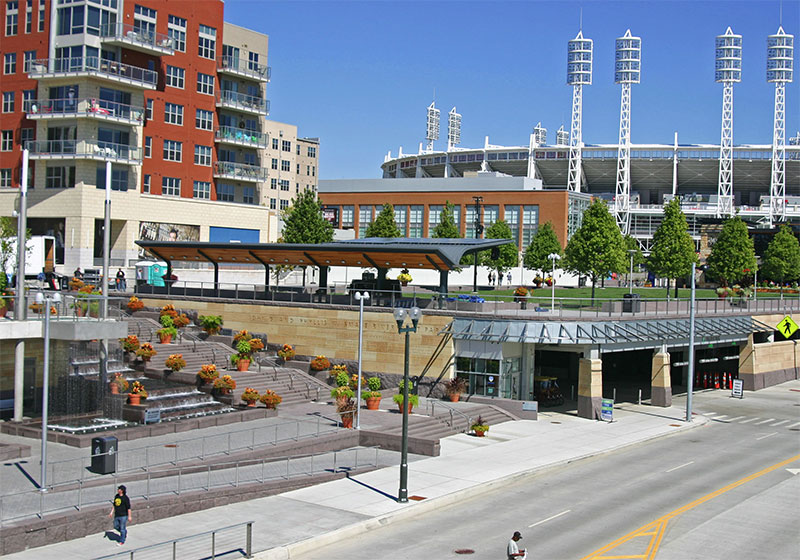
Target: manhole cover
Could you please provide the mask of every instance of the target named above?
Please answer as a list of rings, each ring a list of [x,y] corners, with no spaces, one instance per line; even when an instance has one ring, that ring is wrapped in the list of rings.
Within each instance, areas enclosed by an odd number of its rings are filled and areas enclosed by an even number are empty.
[[[458,549],[454,551],[457,554],[474,554],[475,551],[471,549]]]
[[[177,448],[178,446],[178,444],[167,444],[163,446],[166,448]]]
[[[415,495],[409,497],[409,500],[417,501],[421,501],[425,499],[426,499],[426,497]]]

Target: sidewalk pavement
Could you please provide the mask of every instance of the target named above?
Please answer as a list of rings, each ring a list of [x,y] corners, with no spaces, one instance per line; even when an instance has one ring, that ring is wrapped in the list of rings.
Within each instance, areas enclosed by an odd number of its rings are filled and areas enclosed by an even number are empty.
[[[579,459],[608,452],[703,425],[708,421],[698,414],[690,425],[684,422],[685,412],[680,407],[659,408],[643,405],[621,404],[614,408],[614,422],[610,423],[582,419],[570,414],[542,412],[538,421],[514,421],[492,426],[485,439],[459,434],[441,440],[441,455],[409,463],[408,497],[423,497],[404,504],[396,503],[399,481],[399,467],[390,467],[282,494],[219,507],[137,525],[135,508],[125,547],[120,547],[100,534],[8,555],[9,560],[56,558],[63,560],[85,560],[89,550],[92,558],[125,551],[248,521],[254,521],[253,544],[256,558],[264,560],[293,558],[305,551],[351,537],[411,515],[416,516],[524,479],[546,468],[557,467]]]

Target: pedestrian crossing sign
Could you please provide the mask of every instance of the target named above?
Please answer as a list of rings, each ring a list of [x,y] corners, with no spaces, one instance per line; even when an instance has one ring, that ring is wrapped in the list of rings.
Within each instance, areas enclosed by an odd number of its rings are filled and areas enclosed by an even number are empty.
[[[789,338],[800,328],[796,322],[792,320],[791,316],[787,316],[777,324],[777,329],[785,338]]]

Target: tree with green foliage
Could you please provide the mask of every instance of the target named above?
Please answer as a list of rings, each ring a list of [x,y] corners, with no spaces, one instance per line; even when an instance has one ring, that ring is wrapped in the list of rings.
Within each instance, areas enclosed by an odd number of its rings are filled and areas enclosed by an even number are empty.
[[[462,237],[457,225],[455,224],[454,215],[454,207],[448,200],[446,203],[441,214],[440,220],[431,233],[431,238],[460,238]]]
[[[0,219],[0,275],[5,275],[6,271],[12,275],[16,274],[18,262],[17,254],[17,222],[14,218],[7,216],[2,216]],[[31,240],[31,229],[26,230],[26,240]],[[32,250],[28,245],[28,254]]]
[[[630,270],[631,258],[631,251],[633,251],[633,266],[634,270],[638,269],[640,265],[646,264],[646,259],[642,253],[640,244],[635,238],[630,235],[625,235],[624,240],[628,270]],[[627,281],[632,282],[631,277]]]
[[[307,189],[297,195],[287,210],[283,211],[283,219],[284,225],[281,236],[284,243],[303,244],[312,244],[325,243],[333,241],[333,225],[322,217],[322,206],[314,189]],[[306,285],[306,267],[303,267],[303,285]]]
[[[381,211],[374,222],[370,223],[366,230],[365,235],[366,238],[397,238],[403,236],[395,221],[393,204],[385,203]]]
[[[625,242],[619,228],[604,202],[596,199],[584,212],[581,226],[573,235],[566,246],[564,264],[566,269],[578,274],[589,276],[592,281],[592,300],[595,296],[595,288],[597,279],[604,278],[610,274],[624,272],[626,268]]]
[[[499,246],[499,253],[498,258],[492,258],[492,251],[480,251],[478,262],[482,265],[495,270],[498,276],[509,270],[518,264],[518,249],[516,243],[512,242]],[[511,230],[507,223],[502,220],[498,220],[487,229],[485,233],[485,239],[512,239],[513,237]]]
[[[552,267],[552,262],[548,256],[555,253],[562,257],[563,250],[550,221],[548,221],[538,228],[524,254],[523,261],[524,267],[529,270],[539,270],[544,276]]]
[[[677,279],[691,274],[692,264],[698,262],[694,243],[689,233],[686,218],[680,207],[680,201],[676,198],[672,198],[664,207],[664,218],[654,234],[651,252],[648,262],[648,269],[653,273],[667,279],[667,297],[669,297],[669,283],[671,278],[675,278],[675,296],[677,299],[678,293]]]
[[[737,283],[746,276],[757,270],[757,264],[753,241],[749,235],[747,226],[741,218],[737,216],[725,221],[720,233],[712,247],[711,252],[707,260],[709,274],[724,286]]]
[[[777,233],[769,244],[764,254],[763,269],[764,275],[768,278],[779,283],[781,288],[781,297],[783,297],[783,288],[785,283],[800,278],[800,243],[788,226],[782,225]]]

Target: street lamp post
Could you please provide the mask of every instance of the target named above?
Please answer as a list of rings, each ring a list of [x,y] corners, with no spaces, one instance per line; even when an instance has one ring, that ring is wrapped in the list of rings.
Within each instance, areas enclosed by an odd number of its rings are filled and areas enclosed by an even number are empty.
[[[363,336],[363,322],[364,302],[369,300],[369,292],[356,292],[354,295],[355,299],[359,301],[359,329],[358,352],[358,375],[356,413],[356,429],[360,429],[360,408],[362,384],[362,358]]]
[[[400,481],[398,497],[398,503],[408,503],[408,466],[407,462],[408,446],[408,417],[409,387],[410,333],[416,331],[421,318],[421,311],[418,307],[414,307],[409,310],[402,308],[397,308],[393,311],[399,334],[405,334],[404,368],[403,387],[402,424],[401,460],[400,471]],[[406,319],[411,319],[411,326],[405,326]]]
[[[50,309],[51,303],[61,303],[61,295],[56,291],[52,296],[38,292],[35,299],[36,303],[40,305],[44,305],[44,339],[42,403],[41,442],[41,463],[40,486],[39,490],[42,492],[47,492],[47,482],[46,478],[47,470],[47,446],[49,391],[49,360],[50,338]]]
[[[695,277],[696,265],[693,261],[692,266],[691,281],[690,317],[689,334],[689,348],[687,380],[686,422],[692,422],[692,408],[693,386],[695,367],[695,323],[696,319],[695,314],[696,281]]]
[[[628,251],[630,258],[630,269],[628,281],[629,285],[629,294],[632,294],[632,285],[633,287],[632,281],[633,265],[634,257],[637,252],[637,251],[632,249]]]
[[[557,253],[552,253],[547,257],[552,261],[551,284],[551,308],[554,312],[555,308],[555,298],[554,294],[555,290],[555,265],[556,261],[560,260],[561,256]]]

